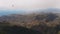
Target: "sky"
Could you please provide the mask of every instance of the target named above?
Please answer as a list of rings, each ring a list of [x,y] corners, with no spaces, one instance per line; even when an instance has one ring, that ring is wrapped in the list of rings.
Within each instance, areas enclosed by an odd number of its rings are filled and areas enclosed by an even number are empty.
[[[34,8],[34,10],[38,9],[51,8],[60,8],[60,0],[0,0],[0,7],[1,11],[3,9],[20,9],[29,10],[33,10]]]

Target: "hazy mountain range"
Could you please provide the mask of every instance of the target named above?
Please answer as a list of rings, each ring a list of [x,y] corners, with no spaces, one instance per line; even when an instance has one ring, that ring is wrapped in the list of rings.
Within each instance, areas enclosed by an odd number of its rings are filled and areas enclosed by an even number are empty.
[[[0,16],[12,14],[24,14],[26,12],[19,10],[0,10]]]
[[[29,11],[23,10],[16,10],[18,9],[14,10],[0,10],[0,16],[4,15],[15,14],[27,14],[35,12],[35,13],[46,12],[51,12],[56,13],[60,13],[60,9],[54,8],[49,8],[45,9],[41,9]]]

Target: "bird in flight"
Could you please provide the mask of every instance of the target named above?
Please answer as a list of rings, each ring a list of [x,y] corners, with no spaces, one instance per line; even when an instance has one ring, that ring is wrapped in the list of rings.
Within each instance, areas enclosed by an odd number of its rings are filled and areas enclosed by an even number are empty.
[[[13,7],[14,7],[13,3],[12,6]]]

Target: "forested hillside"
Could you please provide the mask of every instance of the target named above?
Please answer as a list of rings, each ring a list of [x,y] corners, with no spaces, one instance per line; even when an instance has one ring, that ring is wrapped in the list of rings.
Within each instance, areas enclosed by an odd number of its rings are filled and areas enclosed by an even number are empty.
[[[0,18],[0,34],[60,34],[60,15],[56,13],[47,13],[41,14],[43,13],[35,14],[36,13],[32,14],[24,15],[18,14],[14,14],[2,16]]]

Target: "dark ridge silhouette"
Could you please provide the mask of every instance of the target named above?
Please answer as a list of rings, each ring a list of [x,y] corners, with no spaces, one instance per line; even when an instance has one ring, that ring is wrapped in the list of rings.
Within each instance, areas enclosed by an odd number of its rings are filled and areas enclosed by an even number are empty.
[[[41,33],[31,29],[26,28],[19,26],[11,26],[13,27],[9,26],[11,27],[5,27],[1,30],[5,31],[2,33],[7,34],[41,34]],[[7,33],[4,33],[5,32]]]
[[[36,26],[32,27],[32,29],[42,33],[43,34],[59,34],[60,29],[60,25],[58,25],[54,27],[49,27],[45,25],[38,25],[40,26]]]
[[[58,33],[60,30],[60,25],[58,25],[54,27],[49,27],[46,25],[41,24],[37,26],[33,26],[32,28],[28,28],[20,26],[14,25],[15,26],[10,26],[10,24],[6,22],[4,23],[0,22],[0,34],[58,34]],[[8,24],[8,25],[7,26],[7,24]],[[3,27],[3,25],[4,25],[4,26]]]
[[[54,28],[56,28],[56,34],[60,34],[59,31],[60,33],[60,25],[58,25]]]

